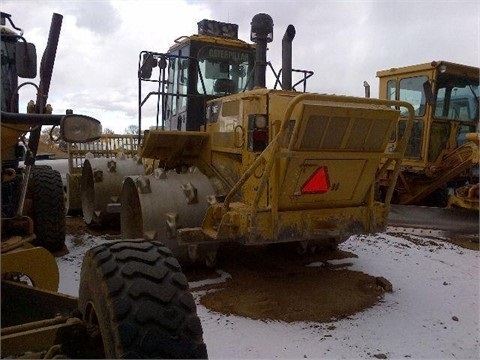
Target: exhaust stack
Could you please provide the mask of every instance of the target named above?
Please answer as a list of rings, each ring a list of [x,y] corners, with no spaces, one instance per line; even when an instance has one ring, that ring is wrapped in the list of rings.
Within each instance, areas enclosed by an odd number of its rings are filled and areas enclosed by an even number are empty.
[[[252,18],[251,27],[251,33],[250,38],[252,42],[256,43],[255,75],[254,78],[254,87],[266,88],[266,73],[267,59],[266,61],[267,43],[274,41],[273,40],[273,19],[267,14],[263,13],[259,13]]]
[[[368,82],[366,81],[365,80],[363,84],[364,88],[365,98],[370,98],[370,86]]]
[[[282,40],[282,90],[292,90],[292,43],[296,33],[295,27],[293,25],[289,25],[286,30],[286,31]]]

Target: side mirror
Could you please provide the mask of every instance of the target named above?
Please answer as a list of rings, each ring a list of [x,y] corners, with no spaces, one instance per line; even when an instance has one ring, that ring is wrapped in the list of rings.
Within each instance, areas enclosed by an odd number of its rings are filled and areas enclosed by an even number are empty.
[[[152,53],[143,53],[142,65],[140,69],[140,75],[142,79],[150,79],[152,75],[152,72],[153,68],[157,66],[157,62]]]
[[[37,75],[37,57],[35,45],[31,43],[21,41],[16,43],[16,65],[17,73],[18,77],[34,79]]]
[[[71,143],[76,142],[83,143],[93,141],[99,139],[102,134],[102,126],[100,121],[90,117],[82,115],[76,115],[72,114],[70,115],[65,115],[61,121],[60,126],[60,135],[63,140]]]

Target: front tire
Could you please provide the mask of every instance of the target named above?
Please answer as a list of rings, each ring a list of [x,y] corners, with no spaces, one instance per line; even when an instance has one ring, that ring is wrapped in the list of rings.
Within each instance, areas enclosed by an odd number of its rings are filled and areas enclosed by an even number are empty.
[[[65,206],[63,185],[60,173],[48,166],[33,166],[32,170],[30,187],[31,191],[34,231],[36,238],[33,242],[34,245],[43,247],[50,251],[57,251],[63,248],[65,241],[66,229]]]
[[[102,339],[103,347],[99,353],[107,358],[207,358],[207,350],[203,341],[201,324],[196,312],[196,305],[192,295],[188,290],[188,281],[181,271],[181,267],[168,248],[157,242],[139,241],[120,241],[112,243],[100,245],[88,251],[85,256],[82,267],[79,294],[79,308],[88,327],[98,329]]]

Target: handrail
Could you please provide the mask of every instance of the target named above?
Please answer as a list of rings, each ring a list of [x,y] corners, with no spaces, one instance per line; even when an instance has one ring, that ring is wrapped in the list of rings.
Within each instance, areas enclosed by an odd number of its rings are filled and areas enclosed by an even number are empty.
[[[142,127],[142,108],[151,95],[157,95],[157,100],[156,123],[157,129],[159,124],[160,102],[160,97],[166,95],[171,95],[189,97],[194,97],[196,94],[187,94],[169,93],[165,88],[168,84],[165,72],[168,71],[168,66],[167,61],[171,61],[171,59],[181,59],[191,61],[195,63],[200,82],[202,86],[203,94],[197,95],[196,96],[206,95],[206,90],[202,72],[198,64],[198,59],[194,57],[167,53],[162,53],[151,51],[142,50],[139,54],[137,77],[138,77],[138,120],[139,134],[141,133]],[[165,62],[164,66],[160,67],[158,78],[154,80],[143,78],[142,73],[145,63],[143,63],[143,54],[157,58]],[[142,94],[142,82],[147,82],[158,83],[157,91],[150,91],[143,99]],[[161,109],[162,123],[162,128],[164,128],[166,118],[165,99],[162,99]]]

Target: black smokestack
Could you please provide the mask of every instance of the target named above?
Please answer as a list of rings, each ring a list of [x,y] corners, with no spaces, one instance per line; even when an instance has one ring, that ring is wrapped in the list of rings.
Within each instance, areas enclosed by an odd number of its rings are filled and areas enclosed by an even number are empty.
[[[256,45],[255,75],[254,80],[254,87],[266,87],[266,67],[267,63],[266,59],[267,43],[273,41],[273,19],[267,14],[261,13],[254,16],[251,23],[251,39]]]
[[[292,43],[296,33],[295,27],[293,25],[289,25],[286,30],[286,31],[282,40],[282,88],[285,90],[291,90],[292,86]]]

